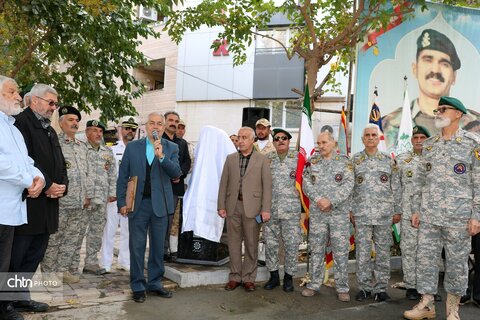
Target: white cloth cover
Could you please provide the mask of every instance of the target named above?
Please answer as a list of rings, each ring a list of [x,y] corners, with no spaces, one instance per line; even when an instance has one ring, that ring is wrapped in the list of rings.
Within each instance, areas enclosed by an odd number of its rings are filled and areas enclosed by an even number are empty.
[[[225,159],[230,154],[236,152],[234,145],[225,131],[212,126],[204,126],[201,131],[199,141],[195,149],[195,161],[191,178],[188,184],[189,186],[184,196],[182,232],[193,231],[194,235],[215,242],[219,242],[221,237],[224,223],[224,219],[218,216],[217,209],[218,190]]]

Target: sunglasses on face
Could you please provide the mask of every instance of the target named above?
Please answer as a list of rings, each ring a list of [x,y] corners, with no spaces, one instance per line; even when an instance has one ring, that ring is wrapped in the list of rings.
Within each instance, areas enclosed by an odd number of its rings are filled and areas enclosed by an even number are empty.
[[[38,98],[49,103],[47,104],[51,107],[53,107],[54,106],[58,108],[59,104],[59,103],[52,100],[48,100],[38,96],[35,96]]]
[[[281,140],[284,141],[288,140],[288,137],[284,136],[280,136],[282,137],[276,137],[275,136],[274,141],[278,141],[277,142]]]
[[[449,107],[440,107],[438,108],[433,110],[433,113],[436,114],[440,113],[441,114],[445,113],[447,109],[457,110],[455,108]]]

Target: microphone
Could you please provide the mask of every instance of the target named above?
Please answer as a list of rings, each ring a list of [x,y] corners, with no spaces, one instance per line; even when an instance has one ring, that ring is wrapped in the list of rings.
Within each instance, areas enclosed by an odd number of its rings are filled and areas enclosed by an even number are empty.
[[[155,130],[153,132],[152,130],[152,134],[154,141],[160,140],[159,139],[158,132]]]

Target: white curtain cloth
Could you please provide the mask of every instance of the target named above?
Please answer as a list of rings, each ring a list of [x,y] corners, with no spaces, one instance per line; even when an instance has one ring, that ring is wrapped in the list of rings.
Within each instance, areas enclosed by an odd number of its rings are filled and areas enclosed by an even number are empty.
[[[201,131],[199,141],[195,149],[195,160],[191,178],[188,184],[188,188],[184,196],[182,232],[193,231],[194,235],[201,237],[214,242],[219,242],[221,237],[224,223],[224,219],[220,218],[217,213],[217,208],[218,190],[225,159],[230,154],[237,151],[226,132],[213,126],[204,126]]]

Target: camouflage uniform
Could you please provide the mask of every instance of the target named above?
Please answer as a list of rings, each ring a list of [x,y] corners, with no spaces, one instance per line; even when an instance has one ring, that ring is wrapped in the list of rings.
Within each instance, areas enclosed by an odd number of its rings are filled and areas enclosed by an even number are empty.
[[[264,155],[266,155],[270,153],[271,152],[276,152],[276,151],[275,147],[271,141],[268,141],[264,148],[261,151],[257,141],[254,144],[254,149],[260,153]]]
[[[115,197],[116,193],[116,179],[117,175],[113,153],[111,149],[100,144],[98,151],[87,142],[87,159],[89,167],[88,172],[88,179],[93,185],[93,189],[90,206],[87,208],[85,217],[83,235],[86,233],[86,252],[85,265],[94,265],[98,264],[97,254],[101,247],[103,231],[106,219],[105,217],[106,207],[108,197]],[[81,242],[77,248],[80,251]]]
[[[85,143],[77,139],[73,140],[68,137],[62,132],[58,136],[64,157],[69,180],[68,191],[67,195],[59,199],[59,224],[58,231],[50,236],[47,250],[41,264],[42,272],[63,272],[71,270],[76,272],[79,265],[70,264],[75,260],[73,256],[80,237],[80,232],[84,218],[85,212],[83,208],[85,199],[88,195],[89,188],[87,186],[87,148]]]
[[[459,129],[453,139],[447,141],[438,136],[425,140],[419,171],[420,181],[422,185],[422,193],[418,192],[414,196],[414,202],[415,206],[412,211],[420,214],[420,224],[418,238],[417,273],[417,289],[419,293],[431,295],[437,293],[438,277],[438,265],[431,262],[440,260],[442,248],[445,248],[445,256],[446,271],[444,281],[444,287],[447,293],[457,296],[464,296],[468,283],[468,258],[471,248],[470,236],[467,229],[469,218],[480,220],[480,189],[477,184],[480,179],[480,137],[476,134]]]
[[[310,200],[309,240],[312,251],[311,259],[312,281],[306,285],[308,289],[319,291],[322,284],[325,270],[325,262],[326,244],[330,238],[334,259],[334,274],[337,292],[346,294],[349,290],[348,277],[348,260],[350,228],[348,209],[349,201],[354,185],[354,176],[352,164],[348,158],[343,155],[333,156],[331,160],[324,159],[316,153],[310,160],[311,166],[304,171],[303,190]],[[328,198],[333,206],[330,212],[322,212],[315,203],[321,198]]]
[[[390,278],[390,248],[392,244],[391,224],[393,215],[401,212],[400,205],[400,200],[398,169],[395,163],[388,154],[380,151],[369,157],[364,150],[354,155],[352,159],[355,173],[355,185],[352,200],[352,209],[356,226],[356,242],[357,278],[360,290],[376,293],[385,292]],[[376,254],[374,263],[371,258],[372,240],[374,244]],[[373,284],[372,274],[377,282]]]
[[[272,174],[272,207],[271,219],[264,225],[264,238],[266,243],[265,252],[265,260],[268,271],[274,271],[279,269],[279,239],[282,238],[285,245],[285,273],[292,275],[296,272],[297,266],[297,256],[299,244],[301,240],[300,218],[301,208],[298,193],[295,188],[295,177],[298,153],[290,150],[282,160],[275,151],[268,154],[268,158],[271,160],[270,166]]]
[[[410,219],[412,212],[412,198],[415,190],[419,190],[418,179],[418,168],[420,161],[420,155],[412,151],[398,155],[397,160],[401,185],[402,199],[401,241],[400,243],[402,255],[402,260],[403,280],[407,289],[416,289],[416,266],[417,252],[418,230],[417,228],[412,227]]]

